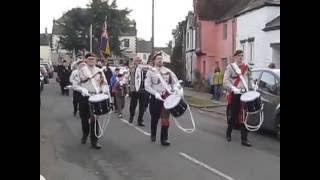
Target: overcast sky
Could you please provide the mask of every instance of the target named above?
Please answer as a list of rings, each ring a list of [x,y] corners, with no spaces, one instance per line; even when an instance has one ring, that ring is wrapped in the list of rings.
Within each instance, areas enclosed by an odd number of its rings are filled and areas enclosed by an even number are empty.
[[[180,21],[184,20],[188,12],[193,10],[192,0],[154,0],[155,10],[155,46],[160,47],[166,46],[166,45],[172,38],[171,32],[176,26]],[[117,0],[118,7],[122,9],[126,7],[132,10],[132,11],[129,17],[131,19],[135,19],[137,23],[137,36],[146,40],[150,40],[151,36],[152,10],[152,0]],[[52,27],[52,22],[53,18],[57,19],[61,17],[63,13],[75,7],[85,7],[92,0],[40,0],[40,33],[44,33],[46,26],[48,29],[48,33],[51,33]]]

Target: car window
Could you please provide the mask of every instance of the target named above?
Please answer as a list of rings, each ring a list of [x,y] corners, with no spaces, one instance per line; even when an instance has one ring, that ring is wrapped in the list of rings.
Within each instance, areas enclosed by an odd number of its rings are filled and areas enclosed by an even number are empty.
[[[261,78],[259,82],[259,89],[261,89],[263,91],[276,95],[278,95],[278,90],[279,88],[276,83],[276,79],[275,79],[274,75],[268,72],[263,72]]]
[[[256,82],[259,78],[261,74],[261,71],[253,71],[252,73],[252,77],[255,84]]]

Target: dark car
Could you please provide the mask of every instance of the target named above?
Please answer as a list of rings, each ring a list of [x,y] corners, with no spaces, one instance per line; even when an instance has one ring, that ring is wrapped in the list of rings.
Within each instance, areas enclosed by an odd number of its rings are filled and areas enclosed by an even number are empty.
[[[45,84],[49,84],[49,75],[45,67],[46,66],[40,65],[40,71],[41,73],[44,77],[44,82]]]
[[[50,79],[51,78],[52,78],[54,73],[54,69],[53,68],[50,64],[45,62],[41,62],[40,65],[43,65],[46,69],[48,73]]]
[[[260,93],[261,97],[261,100],[264,105],[264,121],[261,127],[262,129],[271,131],[276,133],[279,139],[280,139],[280,69],[258,68],[260,69],[253,69],[253,77],[254,81],[258,86],[258,90],[256,90]]]

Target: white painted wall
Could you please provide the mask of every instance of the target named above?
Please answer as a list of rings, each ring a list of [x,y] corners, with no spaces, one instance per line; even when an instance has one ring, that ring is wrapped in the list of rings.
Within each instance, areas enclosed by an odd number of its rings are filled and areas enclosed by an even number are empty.
[[[44,61],[51,62],[51,48],[48,46],[40,46],[40,56]]]
[[[186,29],[186,38],[188,38],[188,42],[186,39],[185,43],[186,51],[185,57],[186,61],[185,67],[186,71],[186,81],[192,81],[195,79],[194,75],[194,71],[196,68],[196,63],[195,44],[195,30],[189,28],[192,27],[192,18],[188,18]]]
[[[137,55],[142,61],[143,64],[147,64],[149,55],[151,54],[149,53],[139,53],[138,51]]]
[[[240,40],[247,39],[253,37],[255,38],[254,43],[254,67],[267,67],[268,64],[272,62],[272,48],[270,47],[270,43],[280,43],[280,30],[266,32],[262,30],[269,21],[280,15],[280,7],[265,7],[246,13],[242,15],[237,18],[237,33],[236,37],[237,43],[237,49],[241,49]],[[246,53],[248,52],[248,47],[247,45],[245,55],[245,62],[248,62],[248,57]]]

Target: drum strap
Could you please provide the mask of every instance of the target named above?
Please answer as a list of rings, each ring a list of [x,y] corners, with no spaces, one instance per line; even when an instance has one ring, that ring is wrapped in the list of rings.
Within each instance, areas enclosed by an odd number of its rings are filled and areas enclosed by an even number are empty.
[[[243,64],[240,66],[241,72],[242,76],[243,75],[247,72],[248,68],[249,67],[245,64]],[[241,80],[240,75],[237,75],[237,76],[233,82],[233,85],[237,87],[239,84]],[[228,91],[227,94],[227,98],[228,104],[231,104],[233,95],[233,93]],[[231,68],[232,68],[235,73],[236,71],[231,64]]]

